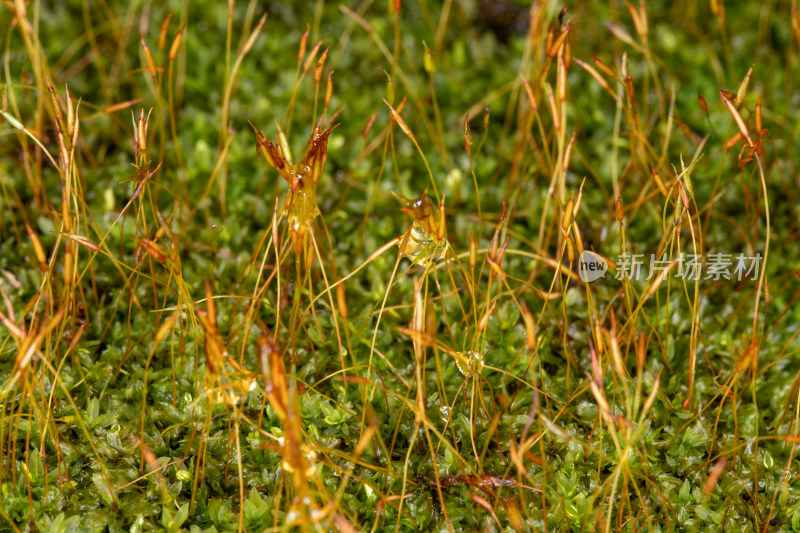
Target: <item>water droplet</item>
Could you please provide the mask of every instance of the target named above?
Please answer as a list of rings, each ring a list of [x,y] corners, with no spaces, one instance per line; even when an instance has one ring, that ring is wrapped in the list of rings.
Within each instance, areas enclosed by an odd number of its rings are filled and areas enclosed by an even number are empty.
[[[772,456],[769,452],[769,451],[765,451],[763,457],[763,463],[766,468],[770,470],[774,463]]]
[[[442,258],[448,246],[446,237],[437,242],[435,236],[425,231],[419,223],[414,222],[405,249],[403,252],[405,256],[423,266],[429,262],[435,262]]]
[[[440,417],[442,421],[446,423],[449,421],[450,415],[450,407],[445,405],[441,407],[440,412]]]
[[[483,366],[483,356],[477,352],[467,351],[457,354],[455,358],[458,369],[465,377],[470,377],[481,373]]]

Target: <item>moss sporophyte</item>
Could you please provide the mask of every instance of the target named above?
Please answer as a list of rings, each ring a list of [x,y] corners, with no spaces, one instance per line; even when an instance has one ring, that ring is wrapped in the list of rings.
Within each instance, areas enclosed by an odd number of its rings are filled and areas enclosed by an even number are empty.
[[[286,218],[292,237],[293,247],[297,255],[301,256],[312,223],[319,214],[317,199],[317,185],[322,175],[327,158],[327,150],[328,138],[336,126],[322,128],[323,116],[314,128],[301,158],[297,164],[293,164],[287,151],[278,138],[274,146],[262,132],[251,123],[256,135],[258,152],[266,161],[289,184],[289,190],[280,210],[280,215]]]
[[[413,218],[413,224],[399,241],[400,253],[415,263],[424,266],[429,263],[434,263],[443,257],[448,248],[445,223],[445,202],[443,197],[439,207],[438,222],[434,214],[434,204],[429,196],[424,193],[414,200],[405,200],[401,210]]]

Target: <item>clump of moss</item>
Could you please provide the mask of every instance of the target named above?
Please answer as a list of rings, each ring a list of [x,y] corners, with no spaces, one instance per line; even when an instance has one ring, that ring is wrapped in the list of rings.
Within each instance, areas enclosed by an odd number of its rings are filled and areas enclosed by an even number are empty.
[[[0,169],[0,531],[489,530],[800,530],[798,480],[798,297],[795,190],[798,146],[796,72],[800,25],[795,3],[640,5],[592,2],[579,6],[474,2],[426,4],[272,6],[268,19],[257,4],[106,5],[101,10],[70,0],[53,7],[8,2],[0,16],[5,23]],[[248,123],[275,122],[276,142]],[[300,159],[289,149],[313,130]],[[599,268],[588,282],[586,260]]]

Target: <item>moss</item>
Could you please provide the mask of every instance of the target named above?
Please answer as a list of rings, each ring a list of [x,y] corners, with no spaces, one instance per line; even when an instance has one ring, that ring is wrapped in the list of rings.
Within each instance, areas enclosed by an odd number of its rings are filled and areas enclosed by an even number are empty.
[[[0,531],[216,531],[289,529],[426,530],[800,530],[797,445],[798,320],[797,175],[797,11],[786,3],[693,4],[648,3],[645,8],[592,1],[561,12],[561,5],[367,3],[355,10],[334,4],[273,5],[264,27],[256,2],[227,9],[202,3],[88,6],[72,0],[53,6],[3,6],[0,27],[7,27],[0,152],[0,283],[3,299],[0,333]],[[706,269],[717,254],[756,256],[767,260],[745,279],[683,279],[676,263],[666,275],[621,282],[620,253],[639,254],[646,274],[654,257],[669,262],[699,253]],[[328,146],[314,145],[314,193],[302,207],[291,202],[290,187],[258,155],[268,154],[273,168],[318,124]],[[614,262],[603,279],[581,283],[577,259],[582,248]],[[409,240],[432,243],[426,260],[409,261]],[[425,214],[410,212],[403,198],[430,198]],[[753,64],[744,100],[724,101],[737,93]],[[755,148],[742,137],[733,113],[739,113]],[[303,224],[287,222],[285,213],[309,214]],[[253,135],[248,121],[278,138]]]

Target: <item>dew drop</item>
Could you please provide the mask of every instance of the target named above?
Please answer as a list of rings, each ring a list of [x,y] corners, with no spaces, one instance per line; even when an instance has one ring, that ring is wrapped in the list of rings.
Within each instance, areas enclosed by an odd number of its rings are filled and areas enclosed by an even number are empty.
[[[448,243],[446,238],[438,240],[432,235],[425,231],[419,223],[414,222],[408,240],[405,250],[403,252],[405,256],[423,266],[429,262],[433,263],[441,259],[448,247]]]
[[[456,360],[456,364],[460,372],[466,377],[470,377],[481,373],[483,366],[483,356],[477,352],[467,351],[457,355]]]

